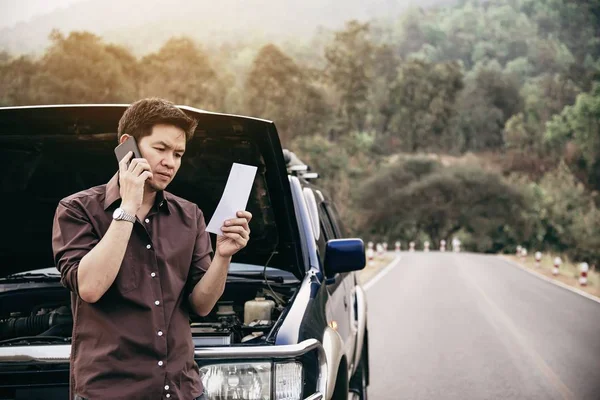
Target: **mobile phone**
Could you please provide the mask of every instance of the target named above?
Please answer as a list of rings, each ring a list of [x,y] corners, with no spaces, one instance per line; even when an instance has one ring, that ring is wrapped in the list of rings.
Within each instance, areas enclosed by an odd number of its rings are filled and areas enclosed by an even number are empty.
[[[129,151],[133,151],[133,158],[142,158],[142,157],[134,137],[129,137],[128,139],[116,147],[114,151],[119,163]]]

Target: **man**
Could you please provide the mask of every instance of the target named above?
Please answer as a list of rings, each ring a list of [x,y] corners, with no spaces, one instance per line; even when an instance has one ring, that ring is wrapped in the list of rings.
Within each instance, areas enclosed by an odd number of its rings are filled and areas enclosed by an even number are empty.
[[[52,243],[56,266],[61,273],[61,281],[72,293],[73,329],[71,359],[71,398],[92,400],[103,399],[175,399],[190,400],[204,397],[198,367],[194,361],[188,310],[203,316],[208,314],[223,293],[231,256],[247,245],[251,213],[242,210],[222,227],[223,235],[217,237],[215,254],[211,261],[212,248],[202,212],[196,205],[165,191],[180,167],[187,141],[192,137],[197,123],[168,101],[153,98],[136,101],[124,113],[118,126],[118,139],[120,144],[131,136],[136,139],[142,158],[133,158],[130,151],[119,164],[119,172],[106,184],[88,189],[61,200],[55,214]]]

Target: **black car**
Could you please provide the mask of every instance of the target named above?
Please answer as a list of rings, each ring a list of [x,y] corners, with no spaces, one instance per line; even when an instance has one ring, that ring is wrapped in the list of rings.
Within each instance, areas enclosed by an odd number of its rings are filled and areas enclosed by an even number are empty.
[[[346,238],[336,210],[324,193],[311,183],[315,175],[291,153],[282,149],[275,126],[272,122],[252,118],[212,113],[182,106],[182,110],[199,120],[195,136],[188,144],[181,168],[168,190],[197,204],[209,221],[223,192],[232,163],[252,164],[258,168],[247,209],[254,215],[251,224],[252,237],[246,248],[234,256],[223,297],[207,317],[193,316],[190,321],[197,362],[201,369],[208,399],[365,399],[369,376],[366,301],[355,272],[365,266],[364,243],[359,239]],[[69,365],[72,318],[69,291],[61,285],[59,272],[54,268],[51,245],[52,221],[59,200],[83,189],[108,182],[118,168],[114,152],[118,122],[127,105],[65,105],[0,108],[0,151],[3,169],[0,201],[4,212],[2,238],[0,244],[0,399],[68,399]]]

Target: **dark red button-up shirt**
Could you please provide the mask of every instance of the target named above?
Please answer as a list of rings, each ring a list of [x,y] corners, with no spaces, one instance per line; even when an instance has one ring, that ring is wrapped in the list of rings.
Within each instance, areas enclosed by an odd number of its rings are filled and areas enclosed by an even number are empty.
[[[84,302],[78,295],[77,270],[81,259],[101,240],[112,222],[112,212],[121,203],[117,173],[108,183],[74,194],[60,201],[55,214],[52,243],[56,266],[61,273],[63,285],[72,291],[73,330],[71,352],[71,393],[92,400],[102,399],[125,400],[192,399],[202,394],[202,385],[196,363],[189,321],[189,295],[210,264],[212,249],[203,214],[197,205],[167,192],[159,192],[154,206],[143,221],[136,220],[119,272],[113,284],[98,302],[92,304]]]

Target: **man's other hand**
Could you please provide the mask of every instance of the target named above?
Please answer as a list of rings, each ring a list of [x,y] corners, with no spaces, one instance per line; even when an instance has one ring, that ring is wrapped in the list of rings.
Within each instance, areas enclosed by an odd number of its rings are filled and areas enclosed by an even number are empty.
[[[222,257],[231,257],[247,245],[250,235],[249,223],[252,217],[251,213],[247,211],[240,211],[236,212],[237,218],[226,220],[221,228],[223,235],[217,235],[216,253]]]

